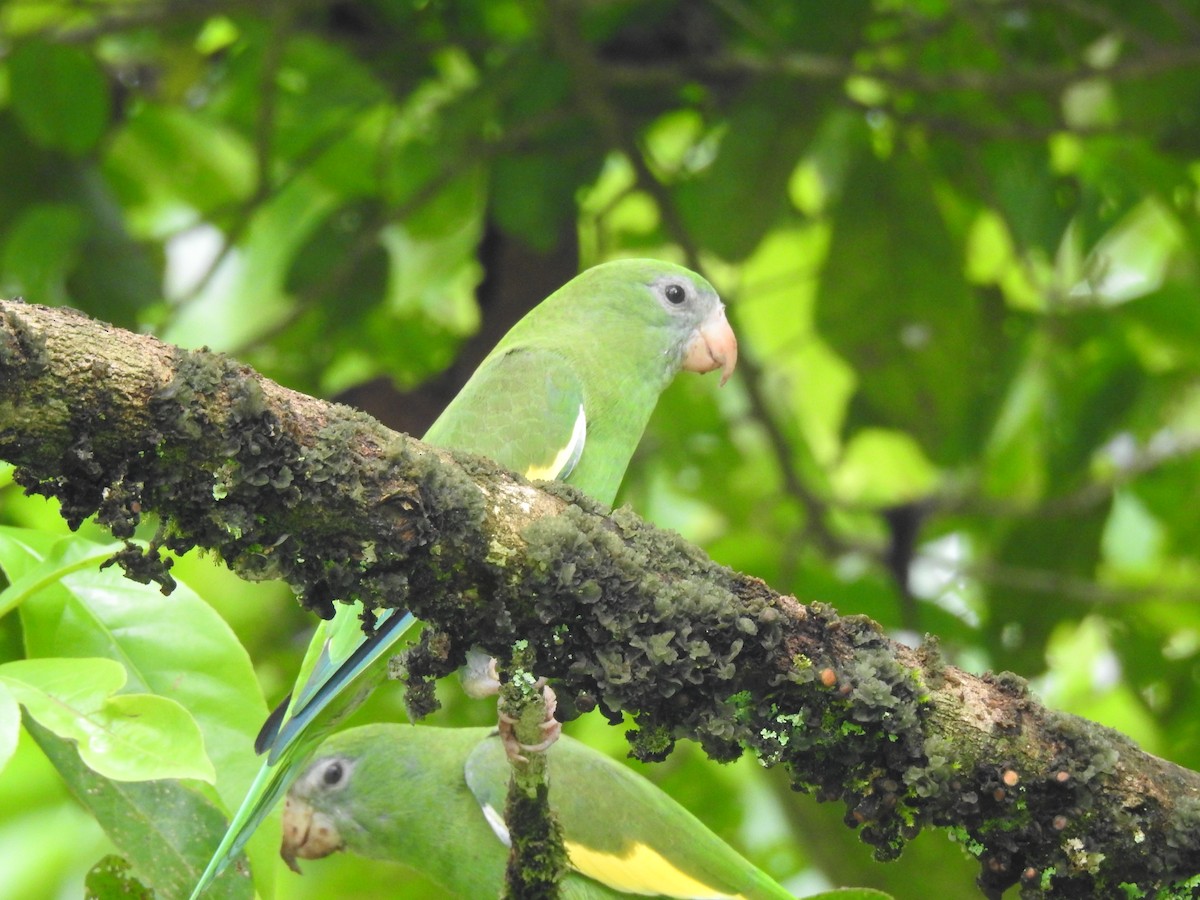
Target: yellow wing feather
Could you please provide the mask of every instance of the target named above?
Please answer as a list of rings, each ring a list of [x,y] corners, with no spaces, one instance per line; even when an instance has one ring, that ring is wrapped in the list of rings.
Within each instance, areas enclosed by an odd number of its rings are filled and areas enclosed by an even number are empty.
[[[564,842],[572,867],[581,873],[615,890],[633,894],[657,896],[662,895],[689,900],[744,900],[744,895],[724,893],[699,881],[675,867],[672,863],[645,844],[633,843],[629,852],[621,856],[592,849],[568,840]]]

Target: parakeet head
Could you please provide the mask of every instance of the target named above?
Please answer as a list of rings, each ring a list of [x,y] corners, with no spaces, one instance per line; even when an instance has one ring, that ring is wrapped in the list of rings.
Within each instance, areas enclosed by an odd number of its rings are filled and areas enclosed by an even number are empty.
[[[698,274],[675,264],[653,259],[623,259],[602,263],[583,272],[545,302],[533,315],[539,318],[570,318],[586,336],[584,351],[594,351],[602,365],[603,355],[618,351],[636,356],[637,350],[648,345],[657,348],[667,379],[680,369],[702,373],[721,369],[723,385],[737,365],[737,341],[725,317],[724,306],[711,284]]]
[[[413,748],[419,748],[421,734],[410,728],[402,729],[400,741],[377,740],[375,736],[381,727],[376,725],[340,733],[328,740],[289,790],[284,808],[281,856],[293,870],[299,871],[295,859],[319,859],[349,847],[357,849],[372,829],[384,827],[394,815],[403,816],[405,811],[397,805],[379,807],[374,801],[369,787],[422,776],[424,767],[416,752],[391,754],[399,744],[413,743]]]
[[[395,858],[411,830],[405,826],[429,803],[438,785],[460,780],[463,752],[456,749],[456,742],[471,746],[486,729],[459,729],[447,736],[445,730],[377,723],[341,732],[328,739],[289,790],[284,810],[281,857],[298,873],[297,859],[318,859],[343,850],[374,858]]]
[[[344,843],[337,814],[323,807],[329,806],[329,801],[345,791],[350,783],[356,759],[332,754],[314,761],[292,787],[285,801],[281,855],[289,867],[298,872],[297,858],[318,859],[343,849]]]

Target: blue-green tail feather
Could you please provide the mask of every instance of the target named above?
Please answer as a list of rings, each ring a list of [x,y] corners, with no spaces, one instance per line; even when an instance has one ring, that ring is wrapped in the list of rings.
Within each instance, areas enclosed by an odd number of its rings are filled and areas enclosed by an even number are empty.
[[[283,722],[274,739],[269,745],[268,763],[274,763],[309,728],[310,724],[329,708],[335,699],[346,697],[351,686],[358,677],[392,653],[396,643],[417,620],[411,613],[395,614],[390,609],[386,617],[382,616],[373,635],[363,641],[347,659],[313,692],[308,685],[302,690],[295,709],[287,720]],[[355,701],[342,712],[343,717],[359,704]]]
[[[303,760],[299,764],[290,766],[264,763],[249,789],[241,807],[234,816],[222,840],[192,892],[189,900],[196,900],[234,859],[241,853],[246,843],[283,795],[299,773]]]

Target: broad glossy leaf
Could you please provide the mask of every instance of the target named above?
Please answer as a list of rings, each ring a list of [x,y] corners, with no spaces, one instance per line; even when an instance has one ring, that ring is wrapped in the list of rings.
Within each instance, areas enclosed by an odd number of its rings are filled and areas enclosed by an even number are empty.
[[[116,568],[99,569],[98,565],[122,545],[99,545],[74,537],[57,539],[52,551],[36,566],[26,569],[0,597],[0,604],[10,592],[26,596],[21,611],[28,654],[32,657],[87,656],[117,660],[124,666],[131,688],[172,698],[190,711],[203,730],[208,751],[219,773],[218,789],[228,804],[235,803],[258,769],[249,748],[267,709],[246,653],[222,619],[184,584],[167,598],[153,586],[126,580]],[[0,535],[0,564],[8,573],[27,565],[39,551],[18,539],[33,539],[30,532],[6,528]]]
[[[48,530],[0,525],[0,566],[9,585],[42,566],[49,556],[61,554],[59,558],[65,561],[70,553],[70,559],[90,558],[96,555],[95,549],[86,549],[86,544],[64,542],[63,534]],[[0,596],[0,610],[7,612],[16,602],[7,588]],[[44,576],[49,581],[55,580],[48,571]],[[40,579],[43,575],[33,575]]]
[[[75,537],[65,537],[29,529],[0,527],[0,564],[10,584],[0,593],[0,615],[6,614],[27,599],[47,590],[54,591],[61,579],[73,572],[91,569],[96,570],[116,553],[124,547],[124,543],[97,544]],[[54,652],[42,655],[59,655]]]
[[[120,661],[132,687],[173,699],[191,714],[203,734],[205,748],[216,769],[216,790],[228,810],[236,807],[259,767],[251,745],[268,710],[245,650],[223,620],[185,584],[180,583],[169,598],[153,587],[125,579],[116,568],[99,570],[97,565],[121,545],[97,545],[74,536],[48,541],[36,532],[10,528],[0,530],[0,567],[19,575],[9,590],[26,598],[20,607],[28,653],[32,656],[96,656]],[[255,866],[269,872],[278,836],[277,826],[264,826],[250,846]],[[212,847],[223,832],[223,825],[209,832]]]
[[[198,879],[213,847],[213,835],[223,832],[225,819],[221,812],[198,793],[179,781],[119,782],[102,777],[82,763],[74,747],[35,723],[29,729],[41,748],[63,774],[76,798],[93,814],[130,864],[137,879],[161,897],[186,897]],[[249,879],[235,867],[230,867],[214,884],[210,897],[232,900],[253,897],[254,891]]]
[[[126,683],[125,669],[117,662],[105,659],[78,659],[44,658],[13,661],[0,665],[0,681],[35,720],[54,733],[77,744],[81,759],[92,769],[110,778],[125,781],[170,778],[195,778],[214,782],[214,770],[204,753],[202,739],[193,719],[178,703],[167,698],[148,694],[116,694]]]

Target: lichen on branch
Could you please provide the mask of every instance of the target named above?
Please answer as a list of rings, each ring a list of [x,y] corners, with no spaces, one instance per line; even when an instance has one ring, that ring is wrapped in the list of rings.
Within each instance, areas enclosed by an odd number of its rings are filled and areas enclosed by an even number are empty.
[[[981,862],[980,884],[992,895],[1019,882],[1026,897],[1120,896],[1124,885],[1144,894],[1200,872],[1200,776],[1140,751],[1126,738],[1092,723],[1042,708],[1015,676],[976,677],[943,663],[932,644],[918,651],[890,641],[870,619],[840,616],[829,605],[779,595],[757,579],[722,568],[676,535],[648,526],[626,509],[612,513],[562,485],[532,485],[482,459],[459,457],[389,431],[362,413],[291,392],[217,353],[185,351],[60,310],[0,301],[0,458],[18,465],[17,479],[28,491],[57,498],[72,525],[92,515],[126,538],[145,512],[163,523],[149,556],[129,550],[120,560],[135,577],[169,579],[158,549],[208,548],[244,578],[286,578],[307,608],[329,616],[335,601],[362,600],[367,609],[407,606],[430,625],[404,659],[413,706],[428,707],[431,681],[455,669],[474,645],[506,660],[519,640],[536,656],[539,675],[552,678],[562,707],[633,716],[632,747],[645,760],[664,757],[679,737],[697,740],[716,759],[732,759],[748,748],[766,764],[784,765],[795,788],[846,804],[846,821],[888,859],[924,826],[950,826]]]

